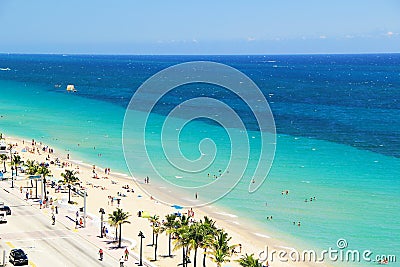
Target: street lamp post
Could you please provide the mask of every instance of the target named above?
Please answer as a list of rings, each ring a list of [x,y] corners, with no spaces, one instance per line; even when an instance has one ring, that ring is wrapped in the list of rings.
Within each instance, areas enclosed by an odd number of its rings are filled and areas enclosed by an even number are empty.
[[[104,209],[102,208],[100,208],[99,212],[101,215],[101,223],[100,232],[101,230],[100,238],[103,238],[103,216],[105,213]]]
[[[143,266],[142,261],[142,241],[144,237],[145,239],[144,233],[143,235],[142,231],[140,231],[138,236],[140,237],[140,257],[138,266]]]
[[[12,165],[12,146],[10,146],[10,159],[11,169],[12,179],[12,183],[11,187],[14,188],[14,169]]]

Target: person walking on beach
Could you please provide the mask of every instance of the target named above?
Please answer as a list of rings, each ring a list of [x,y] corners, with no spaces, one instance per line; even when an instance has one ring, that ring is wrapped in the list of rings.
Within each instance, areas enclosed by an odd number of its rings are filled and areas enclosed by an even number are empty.
[[[128,249],[126,248],[124,252],[125,257],[125,261],[128,261],[129,253]]]
[[[55,225],[55,216],[56,215],[52,214],[52,225]]]

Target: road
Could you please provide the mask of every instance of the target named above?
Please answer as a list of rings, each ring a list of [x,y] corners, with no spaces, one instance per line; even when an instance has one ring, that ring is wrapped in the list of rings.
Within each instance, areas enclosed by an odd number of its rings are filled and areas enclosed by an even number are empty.
[[[12,209],[12,215],[7,217],[8,222],[0,225],[0,267],[3,260],[3,250],[5,250],[7,259],[11,248],[22,248],[28,255],[30,266],[61,266],[119,266],[118,262],[106,253],[103,261],[99,261],[98,256],[98,247],[81,237],[77,233],[60,223],[52,226],[49,211],[42,211],[32,205],[32,201],[26,201],[21,199],[9,192],[5,184],[0,184],[0,202],[3,202]],[[6,266],[13,266],[9,262]]]

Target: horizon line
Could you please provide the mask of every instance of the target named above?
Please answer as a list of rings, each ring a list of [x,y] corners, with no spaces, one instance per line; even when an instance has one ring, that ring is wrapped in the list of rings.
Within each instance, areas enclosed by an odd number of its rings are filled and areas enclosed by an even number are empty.
[[[290,56],[313,55],[366,55],[389,54],[400,54],[400,52],[358,52],[360,53],[355,52],[347,53],[335,52],[329,53],[331,52],[323,53],[286,53],[264,54],[257,53],[251,54],[228,54],[224,53],[218,54],[165,54],[137,54],[123,53],[119,54],[103,53],[39,53],[41,52],[35,53],[28,53],[0,52],[0,55],[49,55],[72,56],[130,56]]]

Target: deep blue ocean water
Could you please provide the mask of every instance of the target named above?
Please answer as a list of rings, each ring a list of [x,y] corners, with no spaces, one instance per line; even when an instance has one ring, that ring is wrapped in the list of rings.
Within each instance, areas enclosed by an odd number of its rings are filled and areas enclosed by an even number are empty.
[[[400,54],[342,55],[188,56],[113,56],[69,55],[16,55],[0,54],[0,61],[0,131],[27,138],[36,138],[70,151],[78,158],[127,173],[121,146],[121,131],[125,110],[135,90],[147,79],[164,68],[187,61],[203,60],[223,63],[238,69],[248,76],[259,86],[269,103],[274,116],[278,134],[276,156],[267,180],[257,192],[249,195],[247,191],[248,180],[243,181],[229,194],[218,202],[235,213],[248,217],[259,226],[274,230],[282,239],[315,245],[320,248],[334,246],[337,238],[347,238],[351,248],[369,249],[383,253],[400,255],[398,247],[400,211],[399,197],[400,155]],[[200,96],[213,97],[226,103],[238,113],[251,134],[257,139],[258,126],[248,107],[232,93],[222,88],[205,84],[197,84],[177,88],[164,97],[153,111],[155,126],[173,108],[185,100]],[[188,126],[182,149],[186,156],[196,158],[199,151],[191,149],[205,136],[212,136],[220,146],[226,147],[225,140],[217,138],[223,135],[218,126],[207,119]],[[224,166],[224,155],[208,171],[215,173]],[[78,92],[73,94],[65,92],[66,84],[74,84]],[[313,203],[304,203],[304,199],[314,196],[318,199]],[[146,171],[138,164],[137,175],[146,175]],[[279,192],[290,188],[290,195],[284,198]],[[293,227],[292,222],[301,220],[302,228]],[[274,221],[265,221],[268,215],[274,215]],[[149,151],[158,152],[156,143]],[[161,156],[158,163],[163,166]],[[250,157],[250,165],[255,164]],[[177,174],[170,173],[172,179]]]

